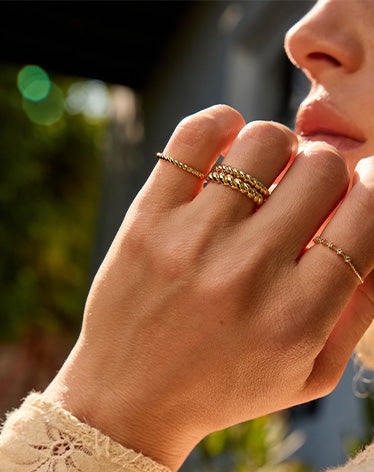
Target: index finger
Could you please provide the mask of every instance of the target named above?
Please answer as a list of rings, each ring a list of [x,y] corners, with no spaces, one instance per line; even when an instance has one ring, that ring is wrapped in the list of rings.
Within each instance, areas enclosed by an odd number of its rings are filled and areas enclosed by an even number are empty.
[[[191,167],[206,175],[221,154],[226,151],[245,124],[243,117],[234,109],[225,105],[216,105],[201,111],[182,120],[177,127],[166,146],[163,153],[178,161]],[[148,188],[157,204],[162,207],[175,207],[192,200],[201,191],[204,181],[200,178],[186,172],[171,163],[160,160],[153,172],[148,182]]]

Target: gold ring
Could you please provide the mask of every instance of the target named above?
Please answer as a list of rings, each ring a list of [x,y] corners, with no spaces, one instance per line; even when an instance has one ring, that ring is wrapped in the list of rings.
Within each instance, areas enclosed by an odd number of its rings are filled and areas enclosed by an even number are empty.
[[[163,153],[157,153],[156,155],[157,157],[166,161],[176,166],[189,173],[198,177],[203,180],[205,180],[205,175],[201,172],[200,171],[189,166],[179,161],[178,161],[171,157]]]
[[[270,195],[268,188],[257,179],[249,174],[237,169],[237,168],[226,165],[216,165],[212,170],[219,173],[222,172],[226,174],[229,174],[235,178],[239,178],[239,179],[253,187],[266,197]]]
[[[259,206],[263,204],[264,200],[263,195],[260,193],[253,187],[239,178],[234,178],[231,174],[227,174],[223,172],[218,172],[212,171],[206,176],[206,180],[213,182],[220,183],[240,192],[244,194],[255,202]]]
[[[317,244],[321,244],[327,247],[332,250],[338,255],[342,257],[344,261],[348,264],[361,283],[364,283],[364,281],[357,270],[354,266],[351,260],[350,256],[346,255],[341,248],[337,247],[333,242],[319,236],[318,236],[313,239],[313,241]]]
[[[233,167],[224,165],[216,165],[211,172],[206,175],[199,171],[163,153],[157,153],[156,156],[176,166],[189,173],[198,177],[203,180],[220,183],[230,187],[244,194],[255,202],[259,206],[263,204],[265,198],[270,195],[269,190],[257,179],[248,174]]]

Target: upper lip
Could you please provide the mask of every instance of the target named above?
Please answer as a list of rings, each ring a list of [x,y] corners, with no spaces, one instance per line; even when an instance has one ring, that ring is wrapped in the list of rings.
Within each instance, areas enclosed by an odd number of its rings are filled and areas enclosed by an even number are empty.
[[[346,137],[363,143],[366,139],[360,129],[340,112],[333,103],[324,99],[313,99],[302,103],[297,114],[295,129],[296,133],[301,136],[312,136],[321,134]]]

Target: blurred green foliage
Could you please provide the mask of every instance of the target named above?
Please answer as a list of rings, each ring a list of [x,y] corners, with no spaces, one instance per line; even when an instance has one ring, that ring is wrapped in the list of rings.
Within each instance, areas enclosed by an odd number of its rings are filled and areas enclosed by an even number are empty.
[[[22,107],[22,97],[17,87],[17,74],[21,67],[2,65],[0,77],[0,157],[1,161],[0,184],[0,340],[17,340],[36,329],[48,332],[70,333],[75,335],[80,326],[84,304],[90,277],[90,263],[95,224],[100,178],[100,145],[105,125],[104,121],[88,122],[83,115],[70,116],[66,112],[58,122],[50,126],[38,125],[29,120]],[[52,77],[64,94],[75,79]]]
[[[351,458],[353,458],[359,453],[367,446],[373,442],[374,424],[374,395],[371,383],[365,386],[368,387],[367,393],[367,397],[364,399],[365,403],[363,423],[365,427],[364,433],[359,437],[350,437],[346,439],[345,444],[345,450],[347,451],[347,455]]]
[[[288,434],[288,423],[284,414],[276,413],[233,426],[227,429],[213,433],[204,439],[195,451],[195,456],[183,468],[184,472],[191,472],[196,469],[202,472],[311,472],[310,468],[298,461],[289,457],[303,444],[303,438],[298,431]]]

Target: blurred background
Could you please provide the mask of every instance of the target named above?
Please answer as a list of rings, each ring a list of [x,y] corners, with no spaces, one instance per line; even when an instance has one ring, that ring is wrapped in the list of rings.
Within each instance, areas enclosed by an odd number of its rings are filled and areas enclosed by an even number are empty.
[[[156,163],[155,153],[162,150],[176,125],[185,116],[215,103],[226,103],[238,109],[247,121],[260,119],[281,121],[292,128],[296,108],[309,89],[301,73],[290,65],[283,50],[283,34],[315,3],[307,0],[249,0],[239,1],[0,2],[0,216],[0,417],[4,419],[6,410],[17,406],[31,389],[43,390],[63,363],[79,332],[84,305],[90,284],[132,200]],[[372,436],[373,401],[355,397],[352,386],[354,367],[351,361],[336,391],[326,398],[279,413],[261,418],[209,436],[193,452],[183,467],[185,471],[305,472],[342,463]]]

